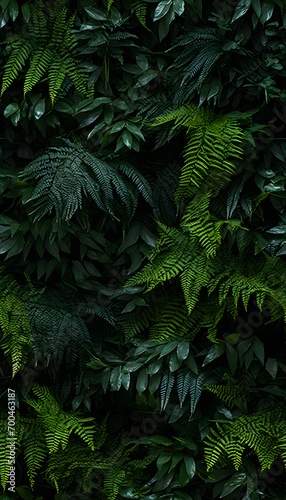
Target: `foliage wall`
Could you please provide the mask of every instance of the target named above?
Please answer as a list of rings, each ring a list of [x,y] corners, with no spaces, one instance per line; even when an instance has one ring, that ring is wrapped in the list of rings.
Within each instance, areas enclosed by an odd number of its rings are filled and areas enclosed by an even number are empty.
[[[285,325],[286,313],[286,156],[285,123],[286,4],[284,0],[128,0],[31,1],[0,0],[1,149],[0,182],[0,255],[1,397],[0,476],[4,499],[82,499],[203,500],[221,498],[228,500],[285,499],[286,425],[286,374]],[[11,489],[8,440],[7,388],[16,394],[15,422],[16,444],[16,490]]]

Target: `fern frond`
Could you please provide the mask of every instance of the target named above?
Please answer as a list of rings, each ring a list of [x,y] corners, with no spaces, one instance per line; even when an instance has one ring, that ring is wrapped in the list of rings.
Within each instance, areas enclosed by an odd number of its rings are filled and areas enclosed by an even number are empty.
[[[157,118],[153,126],[157,126],[175,120],[174,128],[184,126],[188,128],[187,136],[188,142],[184,150],[184,157],[185,161],[181,173],[179,186],[176,193],[175,200],[177,203],[181,200],[192,195],[195,188],[199,188],[205,180],[215,172],[217,179],[211,178],[213,189],[216,186],[221,187],[226,180],[235,172],[236,168],[229,158],[240,158],[242,151],[239,145],[243,137],[242,131],[236,121],[222,116],[215,116],[209,108],[203,109],[204,108],[197,109],[192,103],[181,107]]]
[[[163,223],[169,226],[174,226],[176,215],[176,206],[174,202],[175,193],[178,185],[179,169],[179,163],[169,165],[161,170],[158,176],[153,188],[154,213],[154,217]]]
[[[109,164],[96,157],[79,146],[66,140],[67,147],[53,147],[48,149],[47,153],[33,161],[26,167],[20,175],[25,181],[32,180],[37,182],[30,199],[26,203],[34,202],[35,220],[39,220],[46,214],[55,210],[57,221],[69,221],[76,212],[82,208],[83,196],[90,196],[99,208],[108,214],[121,216],[126,225],[135,210],[139,194],[121,173],[121,170],[133,182],[142,193],[146,200],[150,201],[150,189],[148,183],[136,169],[126,164]]]
[[[206,373],[202,373],[197,376],[193,376],[190,385],[189,389],[190,393],[190,408],[191,416],[192,416],[196,408],[198,402],[200,398],[202,391],[204,387],[204,383],[206,379]]]
[[[187,315],[187,308],[180,298],[169,298],[166,303],[166,299],[160,300],[160,298],[153,309],[155,321],[150,327],[149,332],[149,339],[156,341],[162,341],[176,339],[181,337],[188,338],[193,338],[193,333],[190,328],[191,324]]]
[[[91,341],[90,336],[86,324],[77,310],[77,304],[72,299],[64,298],[58,293],[52,292],[29,298],[25,304],[30,316],[31,330],[31,339],[33,343],[33,349],[36,364],[41,357],[52,359],[56,373],[61,365],[65,353],[66,356],[66,368],[70,369],[78,359],[85,357],[85,347],[89,346]]]
[[[158,226],[159,238],[155,249],[150,252],[150,257],[151,263],[147,264],[143,270],[137,273],[134,277],[129,280],[125,286],[131,286],[148,282],[148,291],[152,290],[157,285],[178,275],[183,269],[186,262],[185,256],[188,243],[188,239],[175,228],[170,228],[157,221]]]
[[[95,450],[93,436],[95,432],[95,425],[83,425],[89,422],[94,422],[94,418],[81,418],[77,412],[65,413],[59,406],[56,400],[47,387],[42,387],[37,384],[34,384],[33,389],[34,394],[38,397],[38,400],[28,399],[25,401],[36,410],[43,425],[45,430],[45,438],[49,453],[55,452],[60,448],[65,449],[68,443],[70,434],[73,432],[81,437],[92,450]]]
[[[67,19],[67,9],[63,4],[61,0],[57,0],[53,6],[49,4],[49,12],[46,20],[44,13],[44,6],[42,0],[37,0],[32,9],[32,17],[29,23],[26,38],[18,36],[8,40],[12,50],[8,60],[4,67],[1,96],[16,78],[27,62],[29,61],[30,65],[24,80],[24,97],[43,77],[47,73],[47,78],[49,82],[49,94],[53,105],[59,93],[63,81],[67,76],[74,84],[76,89],[83,94],[88,95],[92,92],[87,90],[88,75],[79,68],[76,56],[76,50],[77,42],[71,33],[75,18],[74,14]]]
[[[241,389],[237,386],[217,384],[213,384],[211,385],[207,385],[203,388],[213,393],[227,405],[232,409],[234,405],[236,400],[242,397]]]
[[[84,490],[87,488],[87,480],[90,473],[97,471],[105,471],[108,467],[108,461],[97,452],[93,452],[89,448],[82,446],[76,441],[72,442],[72,439],[65,449],[50,454],[48,458],[46,472],[47,476],[52,483],[54,483],[58,493],[61,487],[69,485],[74,480],[81,478]]]
[[[180,406],[181,409],[188,393],[190,389],[192,380],[192,374],[189,372],[185,373],[181,372],[177,374],[177,392],[179,400]]]
[[[44,462],[48,453],[48,449],[45,438],[44,429],[39,418],[25,417],[21,417],[20,421],[21,431],[21,444],[25,461],[27,465],[27,473],[31,488],[33,488],[38,469],[40,469]]]
[[[18,76],[19,73],[23,68],[32,51],[32,44],[28,42],[22,43],[20,40],[13,44],[13,49],[11,54],[5,66],[4,67],[4,71],[2,79],[1,96]]]
[[[49,46],[44,46],[39,48],[33,56],[31,60],[30,65],[25,77],[24,86],[24,96],[26,96],[26,93],[32,90],[32,89],[41,79],[49,67],[53,60],[54,55]]]
[[[218,463],[223,456],[227,455],[233,462],[236,469],[238,470],[242,462],[242,455],[247,446],[251,448],[256,454],[263,470],[270,468],[271,464],[278,456],[285,443],[282,437],[285,432],[286,424],[286,414],[284,408],[278,408],[240,417],[234,421],[223,425],[216,424],[218,431],[211,429],[213,436],[209,436],[205,441],[205,458],[207,465],[207,470],[209,470]]]
[[[135,9],[135,13],[137,18],[144,28],[145,28],[149,31],[150,31],[148,27],[147,29],[146,23],[147,9],[147,4],[140,0],[136,0]]]
[[[171,373],[170,372],[163,375],[162,378],[160,389],[161,403],[161,411],[165,410],[169,400],[172,389],[174,385],[175,380],[175,376]]]
[[[209,209],[210,198],[212,193],[209,192],[204,195],[200,194],[193,199],[189,204],[181,223],[181,227],[187,228],[191,235],[198,237],[200,244],[205,248],[207,256],[214,256],[217,248],[221,242],[220,228],[225,221],[212,221]]]
[[[217,29],[205,27],[203,28],[195,28],[190,32],[182,36],[176,44],[170,50],[175,49],[179,47],[183,47],[171,68],[176,69],[175,79],[180,87],[175,95],[175,104],[179,105],[191,98],[193,92],[200,89],[203,83],[209,74],[212,68],[224,52],[224,46],[227,41],[224,37],[220,35]],[[176,77],[179,73],[180,77]]]
[[[181,274],[180,278],[185,300],[186,305],[188,309],[188,313],[190,314],[194,308],[198,300],[200,292],[202,288],[207,286],[209,282],[209,276],[208,261],[206,255],[203,254],[199,255],[195,255],[192,261],[190,261]]]
[[[5,354],[6,355],[11,356],[12,362],[12,378],[13,378],[27,358],[28,350],[27,348],[30,344],[30,339],[31,333],[29,317],[28,313],[23,302],[13,295],[9,295],[4,299],[0,300],[0,324],[3,334],[0,344]]]

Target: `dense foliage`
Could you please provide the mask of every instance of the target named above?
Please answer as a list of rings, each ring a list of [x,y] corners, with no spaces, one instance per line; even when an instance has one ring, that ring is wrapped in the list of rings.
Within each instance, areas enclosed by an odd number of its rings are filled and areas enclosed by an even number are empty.
[[[4,493],[0,498],[47,499],[203,500],[221,498],[228,500],[285,499],[286,475],[286,361],[285,338],[286,304],[286,110],[286,5],[284,0],[127,0],[30,1],[0,0],[1,156],[0,181],[0,273],[1,380],[0,478]],[[15,390],[16,490],[10,488],[7,388]]]

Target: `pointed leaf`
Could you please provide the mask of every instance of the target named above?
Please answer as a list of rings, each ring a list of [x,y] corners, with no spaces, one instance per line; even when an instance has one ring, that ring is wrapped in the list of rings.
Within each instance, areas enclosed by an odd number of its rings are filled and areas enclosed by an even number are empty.
[[[223,343],[218,343],[220,344],[215,344],[210,350],[203,363],[202,366],[204,366],[211,362],[215,359],[219,357],[224,353],[225,349],[225,347]]]
[[[189,350],[190,346],[189,342],[185,341],[183,341],[179,343],[177,347],[177,355],[178,359],[182,361],[183,360],[187,358],[189,354]]]
[[[187,474],[190,480],[192,479],[195,473],[196,469],[196,465],[195,461],[192,456],[185,455],[184,458],[185,466]]]
[[[274,377],[275,379],[278,369],[278,364],[276,360],[277,359],[272,358],[268,358],[266,362],[265,369],[269,372],[273,379]]]
[[[139,373],[137,380],[136,386],[137,392],[138,390],[139,395],[143,393],[146,389],[148,385],[148,376],[147,369],[145,366]]]

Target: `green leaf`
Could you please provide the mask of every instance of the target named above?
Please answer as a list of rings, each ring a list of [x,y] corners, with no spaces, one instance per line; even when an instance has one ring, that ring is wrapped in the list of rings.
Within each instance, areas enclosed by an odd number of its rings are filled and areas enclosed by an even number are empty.
[[[252,0],[252,5],[255,12],[258,18],[260,18],[261,12],[261,5],[260,0]]]
[[[22,498],[24,500],[32,500],[34,499],[34,495],[29,487],[25,485],[22,485],[15,488],[21,499]],[[9,497],[8,497],[6,498],[11,498]]]
[[[220,496],[220,498],[222,498],[228,495],[234,491],[240,486],[242,486],[246,484],[246,473],[244,472],[240,472],[242,473],[237,473],[230,479],[226,482],[223,490]]]
[[[183,341],[179,343],[177,347],[177,354],[178,360],[182,361],[188,357],[189,353],[189,349],[190,345],[189,342],[185,341]]]
[[[124,131],[121,135],[122,140],[125,145],[130,149],[131,149],[132,145],[132,135],[129,131],[125,130]]]
[[[54,110],[65,113],[72,114],[72,107],[68,104],[62,101],[57,101],[54,106]]]
[[[162,360],[156,359],[149,364],[149,365],[147,369],[147,373],[150,375],[153,375],[159,371],[162,365]]]
[[[172,441],[166,437],[162,435],[155,435],[157,436],[153,436],[149,438],[148,437],[148,442],[152,444],[159,445],[169,446],[173,445]]]
[[[140,227],[140,235],[147,245],[148,245],[154,248],[156,247],[156,242],[157,240],[154,234],[141,222]]]
[[[136,62],[140,69],[145,72],[146,71],[147,71],[149,65],[148,60],[143,54],[138,54],[136,57]]]
[[[107,104],[111,102],[111,98],[107,97],[100,97],[95,99],[89,98],[85,100],[84,100],[78,104],[75,108],[74,113],[75,115],[81,113],[85,112],[92,111],[103,104]]]
[[[260,390],[264,391],[277,396],[285,398],[286,394],[286,390],[282,388],[281,388],[277,385],[268,385],[270,386],[260,387]]]
[[[259,18],[261,23],[263,24],[271,19],[271,17],[272,17],[275,5],[273,1],[274,0],[264,0],[262,1],[261,10],[261,14]]]
[[[16,0],[10,0],[9,5],[9,14],[13,22],[15,21],[18,16],[19,12],[19,8]]]
[[[21,7],[22,14],[27,24],[29,21],[31,16],[30,7],[28,2],[25,2]]]
[[[157,466],[159,470],[160,470],[162,466],[166,463],[167,463],[171,460],[172,454],[168,453],[169,454],[163,453],[158,457],[157,462]]]
[[[278,368],[278,364],[276,360],[277,359],[272,358],[268,358],[265,365],[266,370],[269,372],[273,379],[274,378],[275,378],[277,374]]]
[[[132,245],[137,242],[140,232],[140,222],[136,221],[138,222],[135,222],[131,225],[129,230],[122,243],[118,250],[118,254],[119,254]]]
[[[105,125],[104,124],[102,121],[101,123],[100,123],[93,128],[89,133],[87,137],[87,141],[88,140],[93,137],[96,133],[103,129]]]
[[[151,70],[147,70],[145,74],[143,76],[139,77],[135,87],[139,87],[147,85],[151,80],[157,76],[158,72],[158,71],[150,69]]]
[[[157,6],[155,10],[153,21],[153,22],[157,21],[167,14],[171,6],[172,2],[172,0],[162,0]]]
[[[171,464],[169,468],[169,472],[174,469],[179,462],[183,459],[183,454],[181,453],[179,454],[177,453],[172,455],[172,459]]]
[[[232,375],[234,374],[237,367],[238,359],[238,355],[236,349],[231,345],[227,343],[226,346],[226,353],[228,362]]]
[[[170,358],[169,365],[170,372],[174,372],[175,371],[181,366],[182,360],[179,360],[175,351],[173,351]]]
[[[82,401],[82,396],[80,395],[76,395],[78,396],[75,396],[72,402],[72,407],[73,411],[77,410],[80,405]]]
[[[110,133],[112,134],[118,132],[124,128],[125,126],[125,121],[121,120],[121,121],[116,122],[113,126]]]
[[[281,225],[274,227],[268,230],[267,229],[267,233],[275,234],[279,234],[283,235],[286,234],[286,226],[285,224],[281,224]]]
[[[173,8],[174,12],[178,14],[180,17],[183,14],[185,6],[185,4],[184,0],[173,0]]]
[[[198,370],[196,362],[193,356],[193,354],[191,354],[186,358],[185,362],[189,369],[190,368],[194,373],[198,374]]]
[[[202,366],[204,366],[211,362],[222,355],[224,353],[225,349],[225,348],[224,344],[220,343],[221,344],[215,344],[210,350],[203,362]]]
[[[36,120],[40,119],[43,114],[45,113],[45,99],[40,99],[36,105],[34,109],[34,116]]]
[[[256,336],[255,338],[252,345],[254,352],[261,363],[264,365],[264,346],[262,342]]]
[[[102,361],[100,359],[93,356],[92,359],[87,365],[88,366],[92,368],[97,370],[98,369],[102,369],[100,368],[108,366]]]
[[[111,125],[114,115],[114,109],[112,105],[110,104],[105,106],[104,116],[104,120],[107,125]]]
[[[154,374],[154,375],[150,377],[149,384],[149,390],[152,395],[159,387],[161,380],[161,373],[159,370],[158,372]]]
[[[144,140],[145,139],[144,136],[141,131],[137,126],[130,122],[126,122],[126,127],[131,133],[140,138]]]
[[[185,463],[182,463],[180,467],[179,476],[179,483],[180,487],[183,487],[187,485],[189,481],[189,477],[186,470]]]
[[[130,384],[131,378],[130,373],[123,373],[122,376],[122,384],[126,390],[128,390],[130,386]]]
[[[103,372],[101,378],[101,382],[104,392],[105,393],[106,393],[109,382],[111,369],[108,366]]]
[[[143,366],[143,363],[139,361],[129,361],[124,365],[123,370],[125,373],[128,372],[133,372],[137,370]]]
[[[190,456],[186,455],[184,456],[185,468],[190,481],[192,479],[195,473],[196,469],[196,465],[195,460]]]
[[[12,103],[7,106],[4,111],[4,117],[6,118],[10,116],[16,112],[19,111],[19,105],[15,103]]]
[[[212,78],[209,88],[207,99],[208,100],[209,100],[216,95],[217,95],[221,87],[221,80],[218,78]]]
[[[177,346],[177,341],[172,341],[168,343],[163,347],[159,356],[159,359],[165,356],[174,350]]]
[[[11,121],[13,124],[13,125],[17,126],[18,123],[20,119],[20,110],[17,111],[17,112],[12,115],[11,116]]]
[[[89,127],[101,114],[102,112],[102,107],[100,107],[95,111],[94,111],[91,113],[89,113],[80,121],[79,126],[81,128]]]
[[[13,220],[10,225],[10,228],[11,236],[15,236],[14,235],[18,230],[20,227],[20,223],[16,221]]]
[[[121,368],[122,367],[118,366],[111,371],[110,378],[110,383],[111,391],[119,391],[122,381],[122,375]]]
[[[232,23],[236,20],[238,19],[246,13],[249,9],[251,5],[251,0],[241,0],[238,4],[235,11],[231,21]]]
[[[184,447],[185,447],[190,450],[197,450],[197,447],[194,441],[188,438],[182,438],[184,437],[177,438],[179,437],[174,437],[178,442],[184,445]]]
[[[0,255],[7,252],[15,243],[15,239],[11,238],[4,240],[6,241],[1,241],[0,244]]]
[[[84,7],[84,9],[89,16],[90,17],[93,19],[101,21],[105,21],[107,20],[107,16],[104,12],[103,10],[95,8],[96,7]]]
[[[146,389],[148,385],[148,376],[147,369],[145,366],[139,373],[138,378],[137,376],[136,388],[139,395],[143,393]]]

